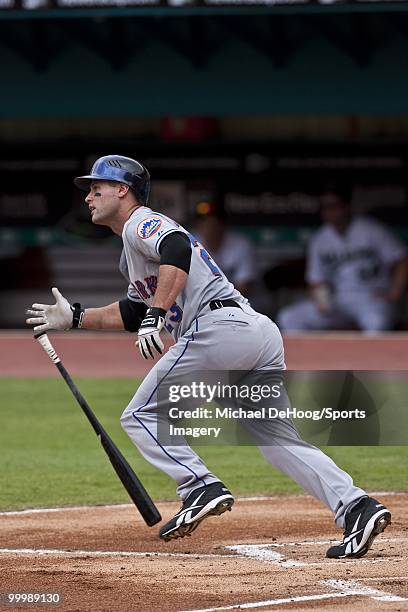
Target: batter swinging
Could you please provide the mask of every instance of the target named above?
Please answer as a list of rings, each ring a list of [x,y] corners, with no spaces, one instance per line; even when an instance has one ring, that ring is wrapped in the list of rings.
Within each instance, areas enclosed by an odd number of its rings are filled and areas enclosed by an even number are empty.
[[[158,372],[164,373],[167,384],[176,384],[182,375],[190,371],[213,370],[244,370],[257,372],[285,369],[282,339],[278,328],[269,318],[256,312],[228,280],[205,249],[179,224],[147,207],[150,185],[149,173],[138,161],[118,155],[110,155],[97,159],[89,175],[75,178],[75,185],[89,192],[85,199],[94,224],[106,225],[123,238],[123,246],[120,267],[129,284],[126,298],[104,307],[83,309],[78,303],[71,306],[56,288],[51,289],[56,300],[54,305],[32,304],[27,323],[34,326],[35,331],[64,330],[79,327],[90,329],[125,329],[138,334],[137,344],[144,359],[153,359],[162,354],[164,346],[159,333],[165,327],[176,342],[150,371],[122,415],[122,426],[145,458],[176,481],[178,493],[183,503],[180,511],[160,529],[160,537],[166,541],[189,534],[208,516],[221,514],[232,507],[235,499],[217,476],[211,473],[197,454],[187,445],[163,446],[157,436],[157,416]],[[382,532],[390,522],[392,516],[386,508],[353,484],[352,478],[318,449],[301,440],[291,423],[281,423],[285,443],[259,446],[267,461],[289,476],[332,511],[337,525],[345,529],[343,542],[327,551],[328,557],[360,557],[368,551],[375,536]]]

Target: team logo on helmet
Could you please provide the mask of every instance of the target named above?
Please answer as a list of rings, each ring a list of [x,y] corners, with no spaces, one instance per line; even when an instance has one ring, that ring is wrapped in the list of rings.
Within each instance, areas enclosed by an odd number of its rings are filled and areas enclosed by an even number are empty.
[[[154,235],[158,231],[162,224],[162,220],[158,218],[148,218],[140,222],[137,229],[137,233],[142,239],[146,239]]]

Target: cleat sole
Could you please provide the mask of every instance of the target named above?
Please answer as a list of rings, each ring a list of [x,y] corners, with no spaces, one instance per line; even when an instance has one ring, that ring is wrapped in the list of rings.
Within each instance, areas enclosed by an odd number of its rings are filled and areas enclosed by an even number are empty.
[[[169,533],[160,537],[166,542],[175,539],[182,538],[186,536],[190,536],[193,531],[195,531],[202,521],[211,516],[219,516],[227,511],[231,511],[232,507],[234,503],[234,498],[229,498],[231,499],[224,500],[218,503],[215,507],[211,509],[204,515],[193,522],[189,524],[185,524],[180,526],[176,529]]]
[[[387,513],[378,518],[370,535],[367,541],[362,549],[353,555],[349,555],[350,558],[359,558],[365,555],[371,547],[373,543],[375,538],[379,535],[385,530],[387,526],[391,524],[391,515],[388,511]]]

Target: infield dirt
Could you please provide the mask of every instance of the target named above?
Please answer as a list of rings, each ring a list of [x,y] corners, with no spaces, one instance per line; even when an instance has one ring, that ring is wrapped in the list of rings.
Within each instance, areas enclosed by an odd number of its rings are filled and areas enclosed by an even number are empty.
[[[173,611],[207,609],[259,602],[253,608],[310,610],[317,607],[321,610],[408,610],[408,494],[386,495],[380,496],[393,513],[393,522],[386,532],[377,538],[370,552],[360,560],[327,560],[324,553],[330,542],[341,537],[328,511],[310,497],[281,497],[259,500],[238,500],[231,513],[206,520],[191,537],[168,543],[160,542],[157,527],[147,528],[133,506],[62,509],[56,512],[6,513],[1,516],[0,559],[2,592],[61,592],[64,602],[55,609],[67,611],[81,610],[114,611],[142,610]],[[165,520],[179,507],[177,503],[164,503],[159,506]],[[294,598],[294,602],[280,603],[276,600]],[[233,550],[226,547],[238,545],[247,547]],[[25,605],[23,609],[40,609]],[[356,588],[362,591],[353,596]]]
[[[380,495],[393,514],[392,525],[376,540],[370,552],[360,560],[329,560],[324,557],[330,541],[342,538],[329,512],[309,496],[279,497],[261,500],[238,500],[231,513],[206,520],[191,537],[165,544],[157,538],[158,527],[147,528],[133,506],[99,507],[28,513],[0,513],[0,592],[61,592],[64,602],[57,607],[22,606],[22,610],[101,611],[173,611],[210,609],[232,606],[265,610],[319,610],[340,612],[408,609],[408,493]],[[408,335],[388,335],[370,339],[349,335],[285,339],[287,364],[290,369],[408,369],[407,355]],[[57,346],[71,374],[86,376],[142,376],[146,371],[134,357],[134,348],[128,337],[108,334],[97,340],[96,335],[65,336],[56,334]],[[28,333],[6,333],[1,335],[0,376],[40,376],[59,375]],[[178,503],[163,503],[158,505],[165,520],[175,513]],[[4,607],[0,610],[18,609],[16,605]]]

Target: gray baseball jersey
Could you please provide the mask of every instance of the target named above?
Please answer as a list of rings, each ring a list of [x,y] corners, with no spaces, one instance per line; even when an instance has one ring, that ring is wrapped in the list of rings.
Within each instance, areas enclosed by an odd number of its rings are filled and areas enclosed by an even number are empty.
[[[166,314],[165,328],[176,340],[190,328],[194,320],[209,302],[218,299],[233,299],[240,303],[248,303],[246,299],[237,291],[201,244],[180,225],[171,219],[146,207],[139,207],[124,225],[122,236],[124,246],[120,263],[120,270],[128,281],[128,298],[134,301],[144,302],[148,306],[152,305],[158,281],[160,261],[159,247],[163,239],[172,232],[182,232],[188,235],[192,244],[191,266],[186,285]]]

